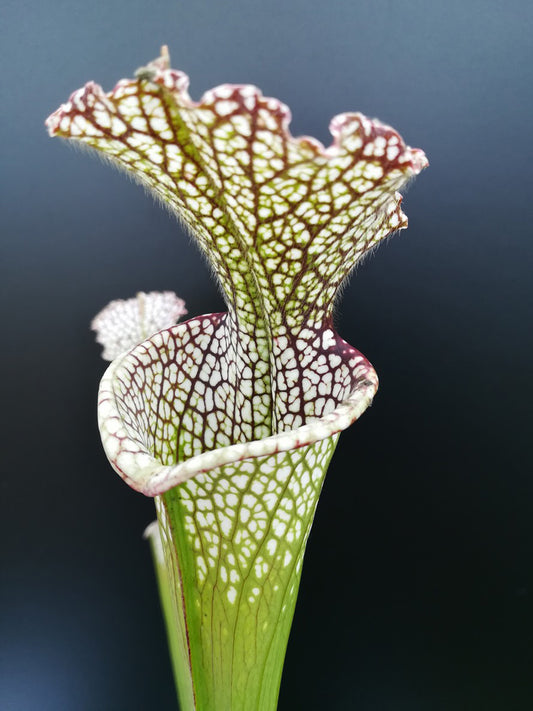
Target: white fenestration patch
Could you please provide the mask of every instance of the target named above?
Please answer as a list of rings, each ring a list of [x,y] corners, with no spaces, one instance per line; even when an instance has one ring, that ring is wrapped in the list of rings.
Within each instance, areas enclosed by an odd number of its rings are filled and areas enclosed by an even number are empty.
[[[220,599],[223,604],[233,607],[241,595],[250,605],[261,605],[263,600],[286,588],[296,564],[301,558],[325,473],[325,466],[335,445],[335,440],[327,439],[291,453],[281,453],[260,459],[223,466],[180,486],[180,501],[192,503],[192,507],[186,506],[185,524],[190,545],[195,553],[195,567],[199,594],[206,599]],[[284,466],[290,466],[291,473],[286,481],[278,481],[270,475]],[[219,522],[227,520],[231,525],[231,534],[224,534]],[[247,486],[234,484],[235,476],[246,476]],[[270,507],[266,505],[265,496],[271,497]],[[243,465],[247,473],[238,475]],[[247,515],[242,518],[242,510],[247,510]]]

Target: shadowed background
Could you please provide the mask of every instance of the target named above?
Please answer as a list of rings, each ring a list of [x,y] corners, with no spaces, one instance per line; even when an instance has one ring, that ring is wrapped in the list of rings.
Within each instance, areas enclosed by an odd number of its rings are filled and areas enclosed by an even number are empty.
[[[168,215],[138,187],[97,160],[47,138],[43,119],[91,78],[107,89],[157,55],[161,43],[169,43],[173,66],[189,73],[193,99],[220,82],[252,83],[291,106],[293,134],[311,134],[329,144],[328,121],[336,113],[356,109],[393,125],[409,144],[425,149],[431,164],[410,189],[404,203],[411,227],[386,243],[357,270],[335,312],[339,332],[374,363],[382,384],[372,409],[343,436],[329,472],[310,541],[281,690],[279,710],[386,711],[527,711],[533,708],[533,542],[532,401],[533,232],[532,169],[533,4],[525,1],[454,0],[444,3],[403,0],[260,1],[109,0],[105,2],[5,0],[0,11],[2,184],[1,199],[2,417],[2,612],[0,708],[7,711],[171,711],[175,697],[148,547],[140,535],[153,516],[153,502],[128,489],[110,469],[100,445],[95,416],[97,385],[105,366],[88,326],[93,315],[112,299],[131,297],[139,290],[174,290],[185,299],[191,316],[223,309],[221,297],[196,249]]]

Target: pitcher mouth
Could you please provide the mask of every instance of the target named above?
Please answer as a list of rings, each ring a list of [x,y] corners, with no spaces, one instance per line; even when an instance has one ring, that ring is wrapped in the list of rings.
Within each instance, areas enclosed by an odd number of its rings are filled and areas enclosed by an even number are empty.
[[[158,426],[156,414],[150,419],[145,409],[136,409],[135,404],[142,400],[145,382],[131,377],[141,362],[146,360],[148,349],[152,350],[157,345],[163,352],[166,339],[184,327],[186,323],[162,331],[132,349],[111,363],[101,380],[98,402],[98,421],[105,451],[113,468],[129,486],[147,496],[154,497],[202,473],[207,473],[225,465],[249,459],[265,458],[309,445],[340,433],[358,419],[371,404],[378,387],[378,378],[372,366],[361,354],[354,366],[352,390],[334,408],[319,417],[308,417],[301,426],[257,439],[232,443],[197,453],[181,461],[165,465],[156,455],[150,441],[153,437],[153,428]],[[163,392],[169,364],[162,358],[153,376]],[[181,413],[177,412],[170,426],[175,431],[179,430]]]

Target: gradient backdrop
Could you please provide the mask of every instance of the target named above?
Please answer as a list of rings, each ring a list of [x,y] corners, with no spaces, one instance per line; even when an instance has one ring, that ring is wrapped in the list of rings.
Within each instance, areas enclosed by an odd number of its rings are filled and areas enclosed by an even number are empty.
[[[47,137],[42,122],[75,89],[92,78],[107,88],[158,54],[160,44],[168,42],[174,66],[190,73],[193,99],[220,82],[255,83],[293,108],[293,134],[311,134],[328,143],[328,120],[336,113],[356,109],[394,125],[409,143],[425,149],[432,165],[412,186],[404,203],[411,227],[388,242],[359,268],[336,311],[339,332],[374,363],[382,385],[372,409],[343,436],[329,473],[310,542],[281,691],[280,711],[530,711],[533,707],[533,473],[532,438],[533,195],[533,4],[525,0],[364,0],[108,1],[54,0],[3,0],[0,12],[2,185],[1,198],[2,389],[1,638],[0,708],[4,711],[172,711],[174,692],[148,547],[140,535],[153,516],[153,502],[130,490],[112,472],[101,449],[95,419],[96,388],[105,366],[88,326],[93,315],[111,299],[132,296],[139,290],[176,290],[186,301],[191,316],[224,308],[203,260],[170,217],[122,174]]]

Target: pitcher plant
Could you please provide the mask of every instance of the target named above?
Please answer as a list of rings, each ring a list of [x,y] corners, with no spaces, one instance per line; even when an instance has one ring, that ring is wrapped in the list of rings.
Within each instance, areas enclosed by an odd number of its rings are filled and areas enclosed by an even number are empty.
[[[313,138],[290,135],[290,110],[278,100],[264,97],[255,86],[224,84],[206,92],[198,103],[189,98],[187,75],[172,69],[165,46],[159,58],[137,71],[134,79],[121,80],[109,94],[90,81],[47,119],[48,132],[97,150],[145,186],[170,209],[198,243],[224,295],[227,311],[195,317],[173,326],[186,310],[176,296],[146,295],[101,316],[94,324],[113,359],[100,384],[98,414],[102,442],[113,469],[134,489],[155,499],[157,523],[149,527],[181,711],[272,711],[276,708],[285,653],[298,590],[304,551],[327,468],[339,436],[371,404],[379,382],[369,361],[336,333],[331,316],[336,295],[356,263],[388,235],[407,226],[398,191],[428,164],[423,151],[408,147],[393,128],[355,112],[338,115],[331,122],[332,144],[327,148]],[[157,315],[144,319],[147,307]]]

